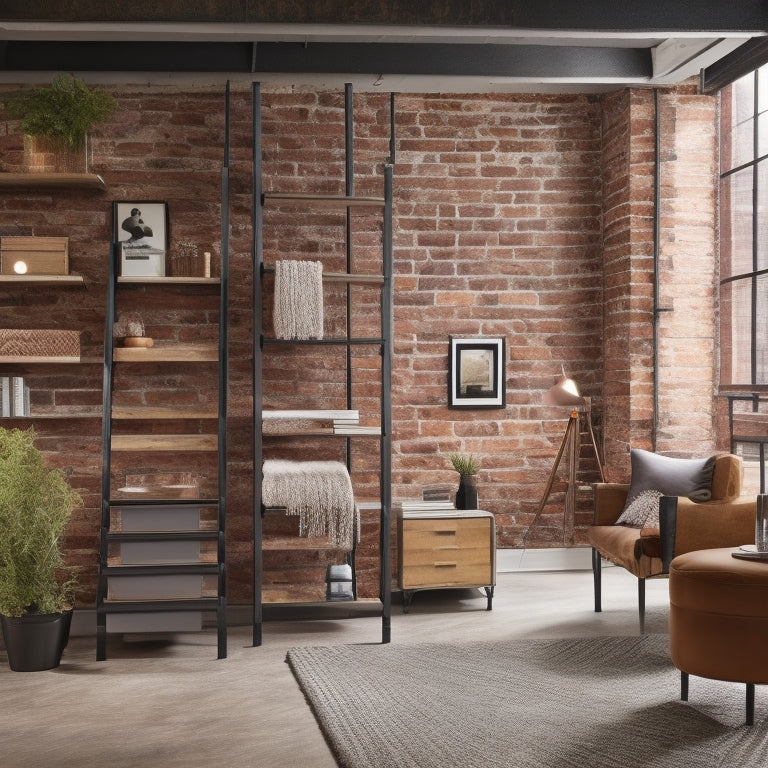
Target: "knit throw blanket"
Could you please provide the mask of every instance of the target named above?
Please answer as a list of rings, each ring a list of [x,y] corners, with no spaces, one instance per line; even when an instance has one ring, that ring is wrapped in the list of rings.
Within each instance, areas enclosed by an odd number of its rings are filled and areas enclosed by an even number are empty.
[[[274,318],[275,336],[280,339],[323,339],[323,304],[322,263],[318,261],[281,260],[275,262]]]
[[[343,463],[334,461],[308,461],[264,460],[263,467],[262,499],[265,506],[285,508],[288,514],[300,516],[300,535],[310,537],[326,537],[337,546],[352,549],[358,534],[359,528],[351,481],[347,468]]]

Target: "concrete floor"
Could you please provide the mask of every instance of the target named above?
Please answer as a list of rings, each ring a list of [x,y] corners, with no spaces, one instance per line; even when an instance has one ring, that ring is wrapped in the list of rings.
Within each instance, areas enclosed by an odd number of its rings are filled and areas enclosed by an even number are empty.
[[[262,647],[251,646],[251,626],[230,628],[228,659],[217,661],[215,632],[139,640],[110,637],[107,662],[96,662],[93,637],[73,637],[58,670],[34,673],[12,673],[6,665],[4,651],[0,652],[0,756],[4,768],[104,768],[196,768],[200,766],[254,766],[258,768],[335,768],[335,761],[285,661],[286,650],[299,645],[378,643],[381,636],[381,618],[377,617],[329,621],[267,622]],[[418,592],[407,615],[395,601],[392,619],[392,642],[402,644],[508,638],[543,638],[638,634],[636,579],[620,568],[603,568],[603,613],[594,614],[590,571],[500,573],[492,611],[488,613],[484,594],[478,590]],[[647,582],[646,632],[667,632],[668,582],[664,579]]]

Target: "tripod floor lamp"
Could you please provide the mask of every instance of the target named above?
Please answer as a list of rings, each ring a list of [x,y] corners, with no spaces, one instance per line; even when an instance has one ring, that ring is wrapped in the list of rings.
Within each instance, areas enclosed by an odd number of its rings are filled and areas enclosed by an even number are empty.
[[[546,405],[569,407],[571,411],[564,435],[549,476],[545,490],[534,518],[529,528],[530,532],[543,510],[550,495],[563,457],[567,455],[568,465],[567,469],[568,487],[566,494],[563,526],[564,530],[567,522],[573,523],[575,512],[575,496],[577,488],[578,465],[582,443],[582,434],[586,434],[587,447],[591,449],[594,455],[600,480],[604,481],[604,471],[597,447],[592,422],[590,399],[580,395],[575,382],[563,374],[545,394],[542,402]],[[582,430],[582,419],[585,425]]]

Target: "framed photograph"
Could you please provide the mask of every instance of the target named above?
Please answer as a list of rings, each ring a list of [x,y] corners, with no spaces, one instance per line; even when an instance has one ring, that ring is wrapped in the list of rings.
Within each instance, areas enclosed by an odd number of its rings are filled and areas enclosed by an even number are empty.
[[[153,201],[113,201],[113,241],[120,244],[120,275],[164,276],[166,256],[169,240],[168,206],[165,202]]]
[[[484,408],[504,408],[506,403],[505,390],[505,341],[504,337],[473,338],[451,337],[449,352],[449,408],[479,409]]]

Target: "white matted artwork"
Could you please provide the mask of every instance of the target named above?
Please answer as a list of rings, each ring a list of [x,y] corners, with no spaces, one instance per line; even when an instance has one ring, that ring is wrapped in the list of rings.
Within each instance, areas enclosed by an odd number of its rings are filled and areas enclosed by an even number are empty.
[[[451,337],[449,352],[449,408],[505,408],[505,341],[503,337],[472,338]]]
[[[166,272],[165,264],[169,233],[168,208],[166,202],[152,201],[113,201],[113,240],[119,244],[120,264],[120,274],[124,276],[164,276]]]

